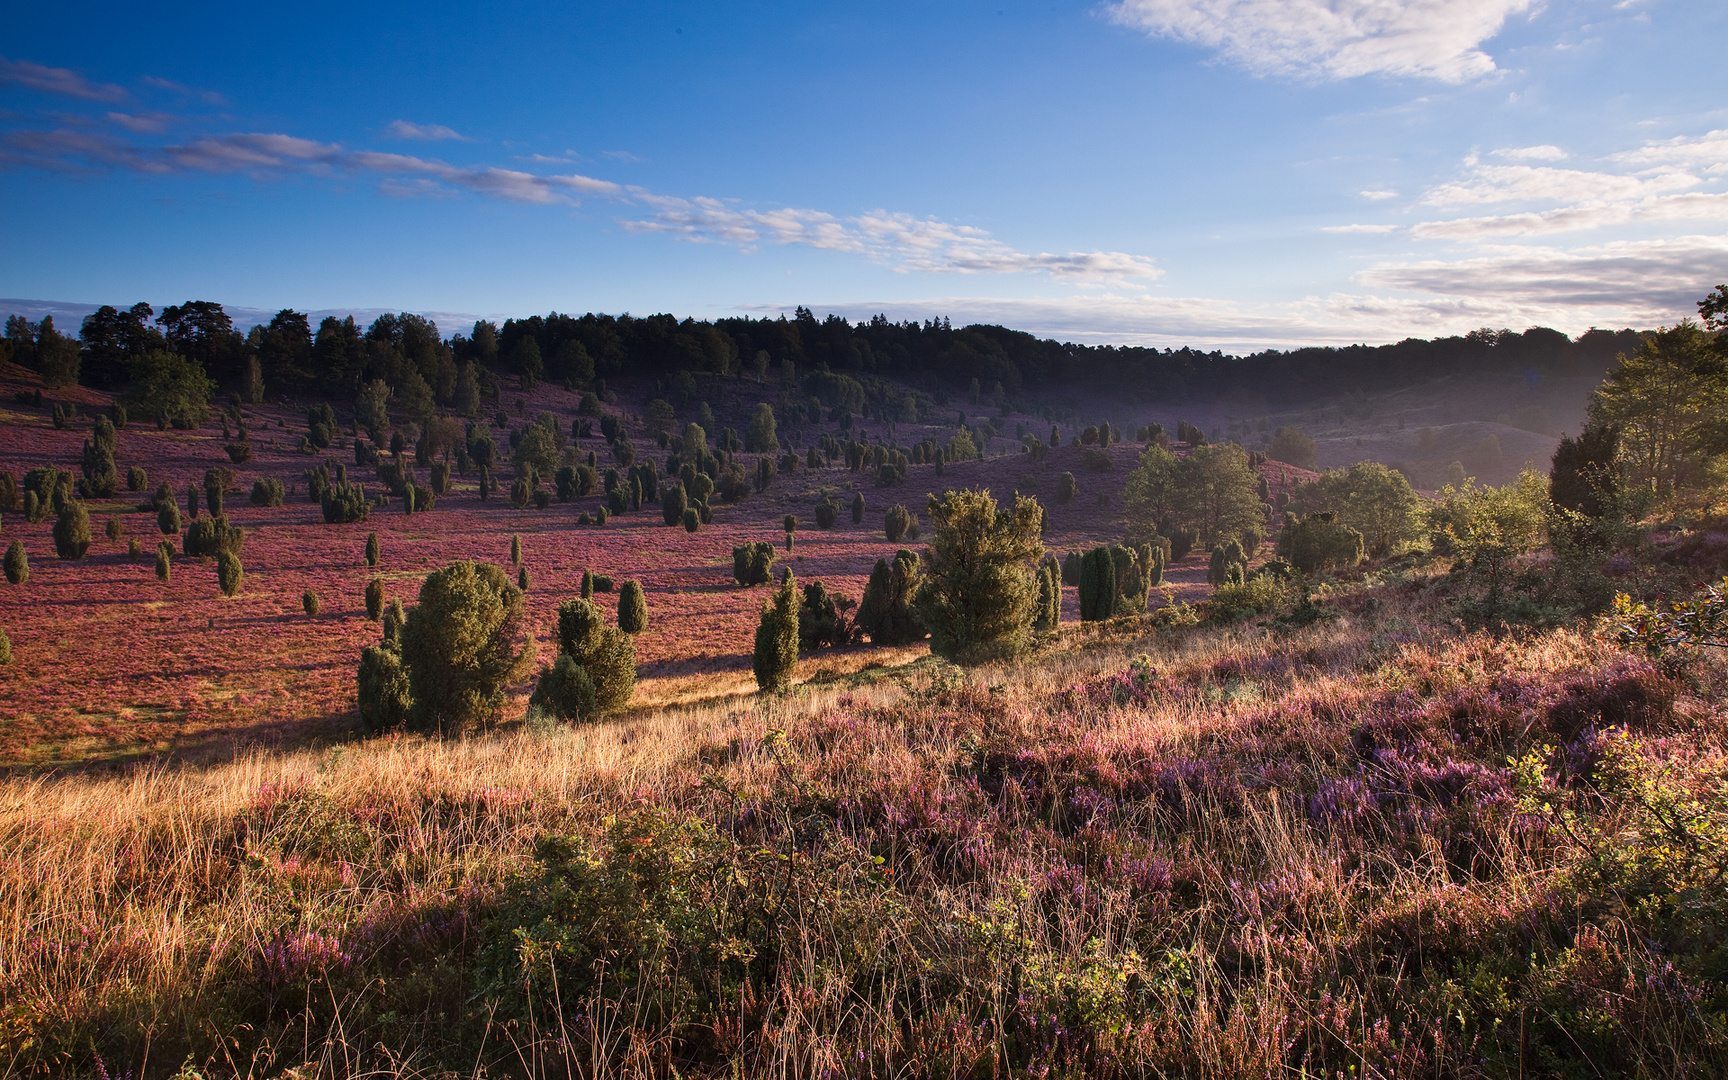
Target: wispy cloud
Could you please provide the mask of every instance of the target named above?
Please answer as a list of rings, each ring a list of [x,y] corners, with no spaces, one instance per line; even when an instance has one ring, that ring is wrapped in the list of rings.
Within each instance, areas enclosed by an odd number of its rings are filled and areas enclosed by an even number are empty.
[[[466,166],[420,156],[354,149],[280,133],[235,133],[203,136],[179,143],[145,147],[107,133],[64,128],[52,131],[13,131],[0,135],[0,164],[64,170],[124,169],[159,175],[179,172],[238,173],[264,179],[294,175],[370,175],[377,179],[380,193],[393,197],[445,196],[462,193],[532,205],[574,205],[586,198],[603,198],[635,211],[618,222],[628,232],[666,234],[689,242],[727,244],[749,252],[765,245],[798,246],[857,255],[902,272],[981,274],[1039,273],[1070,284],[1145,281],[1163,274],[1151,258],[1114,251],[1030,253],[1020,251],[979,228],[884,209],[846,217],[819,210],[790,207],[758,209],[711,197],[672,197],[574,172],[540,173],[484,165]],[[138,131],[135,118],[114,113],[109,119],[129,131]]]
[[[1594,167],[1487,164],[1474,155],[1465,160],[1466,175],[1429,189],[1421,201],[1436,208],[1475,206],[1517,207],[1506,212],[1418,223],[1410,231],[1419,239],[1465,240],[1544,235],[1633,223],[1664,222],[1728,222],[1728,193],[1709,190],[1728,174],[1728,131],[1714,131],[1702,136],[1671,139],[1606,156]],[[1493,157],[1555,159],[1568,156],[1556,146],[1493,152]]]
[[[1003,273],[1043,272],[1060,281],[1095,282],[1156,278],[1163,273],[1151,259],[1118,252],[1101,251],[1060,254],[1020,252],[979,228],[882,210],[844,218],[816,210],[785,208],[767,210],[739,209],[712,198],[685,199],[643,195],[637,198],[655,208],[647,218],[620,222],[629,231],[667,233],[692,242],[722,242],[748,250],[761,244],[792,245],[859,254],[902,272]]]
[[[28,61],[14,60],[0,57],[0,82],[52,94],[102,102],[118,102],[127,99],[127,92],[118,85],[93,83],[79,73],[67,69],[50,67]]]
[[[1530,147],[1497,149],[1491,152],[1496,156],[1512,160],[1530,160],[1551,161],[1564,160],[1569,157],[1568,153],[1560,147],[1546,144]]]
[[[1382,201],[1397,198],[1399,194],[1397,191],[1388,189],[1378,189],[1374,190],[1364,190],[1359,193],[1361,197],[1373,201]]]
[[[644,159],[627,151],[621,150],[607,150],[602,152],[602,155],[611,159],[627,163],[635,163],[643,161]]]
[[[222,95],[214,91],[197,89],[171,80],[154,76],[145,76],[139,81],[155,89],[167,91],[188,98],[195,98],[206,104],[221,107],[227,105],[227,99]]]
[[[1112,20],[1155,36],[1172,38],[1216,50],[1229,60],[1259,74],[1338,79],[1374,74],[1423,77],[1457,84],[1493,72],[1496,64],[1479,46],[1499,32],[1508,17],[1530,10],[1537,0],[1117,0],[1105,9]]]
[[[1344,225],[1328,226],[1321,227],[1320,231],[1329,233],[1342,234],[1383,234],[1395,231],[1397,226],[1390,224],[1348,224]]]
[[[433,141],[450,140],[469,141],[466,137],[447,126],[434,124],[423,125],[403,120],[395,120],[385,128],[384,133],[387,138],[402,140]]]
[[[163,132],[174,121],[175,117],[161,113],[130,114],[110,111],[106,115],[108,120],[134,133],[141,134],[155,134]]]

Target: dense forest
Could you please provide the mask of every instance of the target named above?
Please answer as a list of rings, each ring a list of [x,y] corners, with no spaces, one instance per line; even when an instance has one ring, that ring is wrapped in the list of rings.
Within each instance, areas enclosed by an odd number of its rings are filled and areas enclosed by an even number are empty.
[[[800,306],[794,318],[679,320],[670,315],[552,315],[508,320],[501,327],[486,321],[445,339],[434,322],[410,313],[384,315],[364,328],[352,319],[326,318],[314,329],[306,315],[289,309],[242,334],[220,305],[203,300],[155,310],[145,303],[123,310],[106,306],[85,318],[76,339],[55,329],[49,317],[36,324],[16,315],[8,319],[0,356],[43,371],[50,386],[78,383],[112,389],[143,378],[150,354],[165,353],[193,361],[216,386],[246,393],[353,392],[371,379],[384,379],[408,412],[463,406],[500,371],[532,383],[544,379],[577,387],[619,376],[669,376],[681,371],[741,375],[836,373],[894,378],[936,394],[975,385],[1000,402],[1054,388],[1092,389],[1142,400],[1189,400],[1244,391],[1296,400],[1397,386],[1445,375],[1524,371],[1546,374],[1600,374],[1618,353],[1635,351],[1639,333],[1593,329],[1575,340],[1554,329],[1480,330],[1459,336],[1375,346],[1323,347],[1233,355],[1217,351],[1062,343],[991,324],[953,328],[947,320],[893,323],[881,315],[857,324],[832,314],[822,321]]]

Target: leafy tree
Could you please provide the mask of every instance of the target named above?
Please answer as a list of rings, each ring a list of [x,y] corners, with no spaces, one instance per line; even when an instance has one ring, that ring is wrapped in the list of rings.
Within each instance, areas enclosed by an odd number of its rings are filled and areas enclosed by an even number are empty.
[[[1605,427],[1588,426],[1576,439],[1563,435],[1553,456],[1549,482],[1550,499],[1555,506],[1590,519],[1600,519],[1617,512],[1621,500],[1619,462],[1621,446],[1619,428],[1610,425]]]
[[[391,395],[390,386],[382,379],[373,379],[364,385],[356,398],[355,407],[356,423],[367,432],[368,437],[375,446],[382,446],[391,433],[388,405]]]
[[[524,336],[519,340],[510,353],[509,364],[519,375],[523,390],[530,389],[544,377],[545,372],[543,359],[538,342],[531,336]]]
[[[760,691],[781,690],[789,685],[795,668],[799,643],[799,603],[793,574],[788,570],[772,600],[764,602],[755,638],[753,670]]]
[[[624,582],[619,593],[618,612],[618,627],[625,633],[632,635],[640,634],[646,629],[648,618],[644,589],[638,579],[631,579]]]
[[[1305,519],[1294,513],[1286,514],[1277,545],[1278,555],[1304,573],[1316,574],[1329,569],[1354,567],[1363,558],[1365,547],[1361,533],[1337,521],[1333,512],[1320,512]]]
[[[1362,533],[1370,551],[1381,555],[1397,544],[1416,539],[1421,533],[1420,501],[1404,475],[1377,462],[1363,461],[1343,469],[1328,470],[1315,479],[1299,485],[1292,493],[1287,509],[1305,516],[1332,511],[1338,521]]]
[[[515,642],[522,632],[525,615],[522,595],[495,564],[461,561],[429,575],[403,628],[403,655],[413,699],[411,716],[416,728],[427,731],[456,731],[495,719],[504,700],[504,687],[524,675],[533,657],[533,641],[519,649]]]
[[[559,652],[569,656],[586,671],[595,690],[595,712],[602,713],[617,711],[627,705],[633,693],[636,677],[636,654],[632,638],[620,629],[606,623],[601,609],[591,601],[574,598],[560,605],[558,615]]]
[[[141,357],[135,369],[132,400],[162,427],[170,425],[183,429],[197,428],[207,419],[209,397],[215,387],[200,364],[176,353],[154,350]]]
[[[1604,381],[1591,395],[1588,413],[1592,427],[1621,429],[1626,461],[1636,482],[1649,486],[1660,496],[1669,495],[1690,478],[1696,457],[1728,449],[1728,354],[1716,347],[1712,336],[1697,324],[1688,320],[1645,336],[1632,356],[1620,355]]]
[[[92,385],[103,387],[119,386],[127,380],[133,364],[151,350],[164,348],[164,340],[160,331],[150,324],[155,312],[147,303],[139,303],[124,312],[106,304],[84,318],[79,336],[82,343],[81,376]]]
[[[1169,450],[1153,444],[1142,453],[1138,467],[1130,474],[1124,491],[1131,537],[1145,538],[1162,533],[1175,538],[1174,530],[1187,527],[1194,530],[1208,543],[1223,535],[1240,536],[1263,527],[1266,518],[1246,452],[1236,445],[1197,446],[1180,460]]]
[[[965,663],[1013,656],[1029,645],[1036,595],[1032,565],[1044,554],[1040,535],[1044,515],[1036,500],[1019,495],[1011,509],[998,509],[996,501],[986,492],[973,490],[930,497],[928,509],[935,534],[924,558],[926,574],[914,604],[920,621],[931,633],[933,653]]]
[[[764,402],[756,406],[745,436],[745,450],[750,453],[777,454],[781,447],[777,436],[775,415],[771,406]]]
[[[1299,428],[1291,426],[1280,426],[1265,451],[1269,458],[1302,468],[1311,470],[1318,468],[1317,449],[1315,441]]]

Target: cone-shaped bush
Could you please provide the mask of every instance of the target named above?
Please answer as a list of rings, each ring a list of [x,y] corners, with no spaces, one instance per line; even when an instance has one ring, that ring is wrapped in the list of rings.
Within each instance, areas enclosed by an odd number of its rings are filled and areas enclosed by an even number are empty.
[[[624,583],[619,593],[618,614],[618,626],[623,632],[633,635],[642,633],[647,627],[647,613],[644,590],[638,580],[632,579]]]
[[[1098,547],[1087,552],[1082,559],[1079,582],[1080,615],[1083,621],[1101,621],[1114,617],[1116,601],[1116,569],[1108,548]]]
[[[148,484],[148,473],[143,467],[133,466],[127,470],[127,486],[130,491],[135,492],[143,490]]]
[[[595,689],[595,712],[602,713],[615,711],[627,705],[633,693],[636,676],[634,643],[628,634],[605,622],[601,609],[591,601],[576,599],[563,603],[559,609],[558,631],[560,652],[568,655],[586,670]]]
[[[518,577],[518,587],[521,592],[526,593],[529,589],[530,578],[528,569],[524,566],[519,568]]]
[[[772,600],[764,602],[755,638],[753,669],[759,689],[763,691],[779,690],[790,684],[796,662],[799,642],[799,599],[796,592],[795,578],[789,570]]]
[[[1040,632],[1048,632],[1056,628],[1060,621],[1060,586],[1058,565],[1054,561],[1041,564],[1038,571],[1038,594],[1034,629]]]
[[[586,669],[576,662],[571,655],[560,653],[551,667],[542,669],[529,701],[530,705],[561,721],[573,722],[595,714],[597,696],[595,686]]]
[[[400,649],[403,627],[406,620],[406,614],[400,599],[393,598],[384,606],[381,621],[381,640],[393,648]]]
[[[216,517],[221,516],[224,511],[223,488],[217,483],[208,483],[205,489],[205,501],[207,509],[211,516]]]
[[[314,617],[319,614],[320,604],[318,597],[312,590],[305,590],[302,597],[303,609],[307,616]]]
[[[9,638],[3,629],[0,629],[0,666],[6,666],[12,664],[12,651]]]
[[[581,580],[580,595],[581,599],[591,599],[594,592],[594,576],[591,570],[585,569]]]
[[[511,538],[511,546],[510,555],[512,566],[520,566],[522,559],[522,552],[520,538],[518,534],[513,534]]]
[[[165,540],[159,543],[156,553],[155,574],[159,580],[165,584],[169,583],[171,579],[173,550],[171,544]]]
[[[196,484],[188,484],[186,495],[187,517],[196,518],[199,512],[200,493]]]
[[[1056,498],[1058,503],[1064,505],[1071,503],[1076,495],[1076,482],[1072,472],[1063,472],[1058,480]]]
[[[851,518],[854,525],[862,524],[866,510],[865,498],[861,491],[856,493],[851,506]]]
[[[403,726],[409,719],[412,703],[409,681],[398,651],[388,646],[374,645],[363,649],[357,677],[359,710],[362,729],[368,732],[390,730]]]
[[[375,568],[379,565],[381,554],[380,544],[376,532],[370,532],[368,536],[365,551],[365,565],[370,568]]]
[[[1209,561],[1207,579],[1209,584],[1215,587],[1230,583],[1230,567],[1240,567],[1245,572],[1247,559],[1241,544],[1236,538],[1232,537],[1219,542],[1213,549]]]
[[[368,581],[364,592],[365,608],[368,620],[377,621],[382,617],[385,599],[385,588],[382,579],[378,577],[373,577]]]
[[[410,722],[421,731],[455,732],[496,719],[505,698],[505,687],[525,674],[533,661],[533,645],[517,646],[524,629],[525,607],[521,592],[511,585],[503,570],[492,564],[463,561],[429,574],[402,631],[402,661],[408,671],[411,701]]]
[[[30,573],[29,563],[26,550],[21,540],[14,539],[9,546],[4,559],[4,573],[9,584],[18,585],[27,583]]]
[[[56,519],[52,534],[57,556],[62,559],[73,560],[83,558],[93,540],[88,512],[80,500],[72,499],[65,502]]]
[[[687,492],[681,480],[668,480],[660,486],[660,500],[665,524],[671,526],[681,524],[687,507]]]
[[[240,558],[234,551],[224,550],[217,555],[217,570],[218,584],[224,596],[232,598],[241,590],[244,574]]]

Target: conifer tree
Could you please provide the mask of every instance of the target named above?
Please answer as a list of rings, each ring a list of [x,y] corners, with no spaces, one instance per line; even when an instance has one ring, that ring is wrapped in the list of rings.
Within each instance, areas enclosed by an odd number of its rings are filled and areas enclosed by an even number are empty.
[[[1107,547],[1097,547],[1087,552],[1082,558],[1079,581],[1080,614],[1083,621],[1101,621],[1114,617],[1117,589],[1115,564]]]
[[[623,583],[619,594],[618,613],[618,626],[624,632],[631,635],[641,634],[647,627],[647,611],[644,591],[639,581],[633,578]]]
[[[1039,535],[1044,514],[1035,499],[1018,495],[1012,508],[999,508],[988,492],[973,490],[931,497],[928,508],[935,534],[925,556],[925,577],[915,601],[916,614],[932,636],[932,652],[964,664],[1014,656],[1029,644],[1036,600],[1033,564],[1044,554]]]
[[[8,548],[4,561],[4,571],[7,581],[14,586],[28,582],[30,571],[27,553],[22,540],[14,539]]]
[[[795,667],[799,642],[799,605],[794,577],[789,568],[773,600],[764,602],[755,640],[752,668],[760,691],[780,690],[789,685]]]

